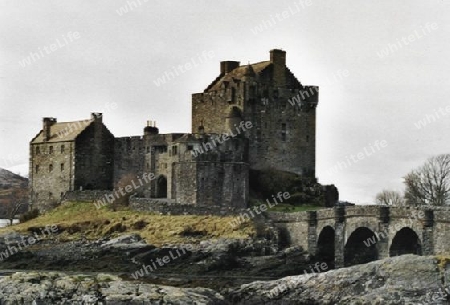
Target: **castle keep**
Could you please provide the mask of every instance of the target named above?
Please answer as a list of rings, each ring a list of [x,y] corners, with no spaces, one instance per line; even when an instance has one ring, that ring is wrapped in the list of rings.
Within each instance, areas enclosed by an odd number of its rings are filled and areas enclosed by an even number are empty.
[[[303,86],[286,66],[286,52],[273,49],[270,53],[270,60],[241,66],[237,61],[225,61],[220,63],[220,74],[203,92],[192,95],[192,132],[185,134],[176,133],[160,134],[154,123],[148,122],[142,136],[115,138],[103,123],[101,114],[94,112],[89,120],[59,123],[55,118],[43,118],[43,129],[30,142],[30,182],[32,202],[41,210],[46,210],[61,200],[66,192],[78,190],[112,190],[124,176],[140,178],[144,175],[155,177],[138,196],[153,198],[163,198],[169,202],[197,205],[225,206],[242,208],[247,206],[249,194],[249,170],[275,169],[315,178],[315,130],[316,108],[318,101],[318,87]]]

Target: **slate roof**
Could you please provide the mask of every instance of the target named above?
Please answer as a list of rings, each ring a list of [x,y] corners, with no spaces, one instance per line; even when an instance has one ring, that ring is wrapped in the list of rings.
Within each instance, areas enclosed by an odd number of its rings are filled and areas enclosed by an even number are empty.
[[[205,92],[218,89],[222,81],[232,78],[236,79],[240,79],[244,77],[248,71],[248,67],[249,65],[243,65],[236,68],[230,72],[226,74],[220,74],[205,90]],[[252,64],[250,65],[254,73],[257,75],[261,73],[261,72],[272,64],[270,61],[264,61],[258,63]]]
[[[42,129],[31,142],[32,144],[41,143],[48,143],[74,141],[77,137],[80,134],[91,124],[94,122],[94,119],[89,119],[85,120],[69,122],[58,122],[51,125],[50,130],[50,138],[46,141],[44,141],[44,136]]]

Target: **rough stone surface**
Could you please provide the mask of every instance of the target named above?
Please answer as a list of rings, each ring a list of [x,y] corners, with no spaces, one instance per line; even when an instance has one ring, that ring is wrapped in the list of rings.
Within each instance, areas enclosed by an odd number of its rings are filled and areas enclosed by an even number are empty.
[[[69,275],[62,273],[44,273],[34,272],[26,273],[20,272],[0,279],[0,302],[5,305],[26,304],[40,305],[55,304],[79,304],[113,305],[179,304],[226,304],[223,297],[211,289],[201,288],[178,288],[167,286],[126,282],[116,276],[105,274],[93,275]]]
[[[447,304],[450,297],[450,283],[444,274],[449,275],[449,267],[440,268],[438,260],[434,257],[425,257],[406,255],[361,265],[331,271],[324,273],[293,276],[273,281],[261,281],[245,284],[239,288],[229,292],[228,297],[235,304],[299,304],[312,305],[316,304],[327,305],[341,304],[352,305],[360,304],[387,305],[428,304],[432,305]]]

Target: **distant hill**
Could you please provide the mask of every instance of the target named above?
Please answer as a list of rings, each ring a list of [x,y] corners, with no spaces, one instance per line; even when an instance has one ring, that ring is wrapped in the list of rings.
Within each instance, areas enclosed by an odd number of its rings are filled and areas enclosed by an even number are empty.
[[[12,200],[11,196],[13,190],[20,189],[24,189],[26,192],[28,188],[28,179],[19,175],[13,173],[7,170],[0,168],[0,218],[7,218],[8,213],[7,211],[12,205]],[[25,212],[28,208],[28,203],[19,209],[19,214]]]
[[[0,168],[0,191],[3,190],[10,190],[8,189],[27,187],[28,183],[28,179],[19,175],[13,173],[5,169]]]

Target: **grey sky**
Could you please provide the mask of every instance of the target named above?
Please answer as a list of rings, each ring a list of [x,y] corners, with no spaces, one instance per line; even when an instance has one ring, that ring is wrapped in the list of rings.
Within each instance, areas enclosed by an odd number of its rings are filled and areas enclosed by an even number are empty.
[[[201,92],[219,74],[219,60],[238,60],[243,63],[268,60],[270,49],[281,48],[287,51],[288,66],[304,85],[320,85],[317,127],[317,176],[322,184],[335,183],[340,190],[341,198],[362,203],[370,203],[381,188],[402,189],[402,176],[432,155],[450,152],[447,138],[450,125],[450,100],[449,56],[450,46],[450,4],[443,1],[241,1],[234,0],[220,1],[155,1],[135,0],[136,5],[130,12],[119,11],[128,1],[0,1],[0,166],[25,173],[28,156],[28,142],[40,130],[42,117],[51,115],[61,121],[85,119],[92,112],[103,112],[105,123],[115,136],[140,135],[147,120],[156,120],[161,132],[190,132],[190,98],[192,93]],[[47,50],[58,41],[48,54],[24,67],[19,63],[32,53]],[[155,82],[174,67],[179,75],[158,87]],[[194,61],[199,65],[183,73],[175,67]],[[369,154],[377,141],[387,141],[387,146]],[[419,128],[415,125],[428,114],[430,123]],[[214,56],[201,61],[208,52]],[[77,32],[78,39],[68,40]],[[348,161],[346,169],[342,163]]]

